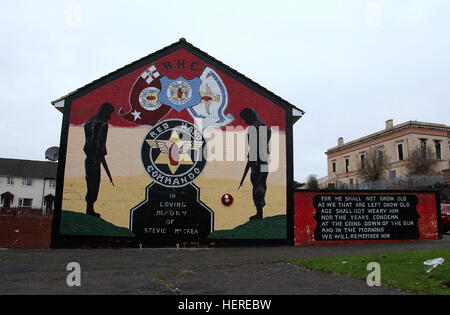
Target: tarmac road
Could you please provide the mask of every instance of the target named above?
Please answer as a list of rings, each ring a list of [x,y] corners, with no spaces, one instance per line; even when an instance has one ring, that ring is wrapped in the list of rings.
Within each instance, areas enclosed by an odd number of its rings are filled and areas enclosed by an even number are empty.
[[[307,269],[282,262],[279,260],[364,254],[382,252],[399,252],[417,250],[450,249],[450,235],[445,235],[443,239],[432,241],[408,242],[383,244],[298,247],[246,247],[201,249],[187,248],[103,249],[32,250],[0,249],[0,295],[29,295],[70,294],[85,295],[109,294],[118,295],[216,295],[329,295],[338,294],[351,295],[355,294],[374,295],[380,294],[399,295],[407,293],[388,287],[368,287],[366,282]],[[66,269],[69,262],[78,262],[81,270],[81,286],[69,287],[65,281],[71,270]]]

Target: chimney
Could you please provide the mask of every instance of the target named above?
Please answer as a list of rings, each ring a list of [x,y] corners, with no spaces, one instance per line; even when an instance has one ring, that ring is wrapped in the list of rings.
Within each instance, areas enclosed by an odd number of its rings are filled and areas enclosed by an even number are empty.
[[[386,123],[386,129],[392,128],[393,126],[393,119],[388,119],[390,120],[386,120],[385,125]]]
[[[340,146],[344,144],[344,140],[343,137],[339,137],[341,138],[338,138],[338,146]]]

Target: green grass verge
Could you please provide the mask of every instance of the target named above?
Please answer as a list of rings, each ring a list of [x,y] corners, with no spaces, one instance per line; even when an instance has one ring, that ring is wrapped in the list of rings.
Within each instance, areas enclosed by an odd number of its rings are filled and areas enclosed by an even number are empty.
[[[371,262],[379,262],[381,269],[381,285],[392,287],[418,294],[437,295],[450,295],[450,288],[443,283],[450,281],[450,250],[434,250],[432,251],[413,251],[402,253],[390,253],[372,254],[356,256],[346,256],[338,257],[292,260],[288,262],[315,270],[321,270],[327,272],[365,280],[372,270],[367,271],[367,265]],[[445,262],[434,269],[429,273],[425,272],[431,267],[424,265],[424,261],[440,257],[444,258]]]
[[[279,215],[258,220],[250,221],[231,230],[224,230],[216,231],[208,237],[211,239],[286,239],[286,215]],[[111,236],[124,236],[131,237],[135,236],[129,229],[116,226],[100,218],[86,215],[81,213],[63,210],[61,217],[61,224],[60,233],[68,235],[88,235]]]
[[[129,229],[121,227],[116,226],[100,218],[86,215],[82,213],[73,212],[71,211],[63,210],[61,214],[61,224],[60,233],[70,235],[87,235],[110,236],[136,236]]]
[[[219,230],[212,233],[208,238],[215,239],[286,239],[286,215],[279,215],[271,217],[250,221],[231,230]]]

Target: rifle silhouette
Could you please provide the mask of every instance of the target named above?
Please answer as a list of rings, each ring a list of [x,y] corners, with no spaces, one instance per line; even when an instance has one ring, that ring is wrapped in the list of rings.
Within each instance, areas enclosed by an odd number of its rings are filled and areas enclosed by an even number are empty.
[[[101,160],[101,163],[103,166],[112,186],[115,187],[114,183],[113,182],[112,177],[107,164],[105,159],[104,156]]]
[[[250,168],[250,161],[248,161],[245,168],[242,178],[240,182],[240,184],[238,188],[238,190],[240,189],[243,184],[243,183],[248,172]]]

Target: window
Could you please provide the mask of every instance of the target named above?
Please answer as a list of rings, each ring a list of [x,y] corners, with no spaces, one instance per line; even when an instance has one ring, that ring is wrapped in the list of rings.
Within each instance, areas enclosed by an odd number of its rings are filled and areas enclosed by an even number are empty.
[[[379,148],[378,149],[378,157],[381,161],[383,158],[383,153],[384,155],[383,148],[381,147]]]
[[[420,140],[420,144],[421,152],[423,158],[426,158],[427,152],[427,139],[418,139]]]
[[[365,152],[361,153],[360,152],[360,157],[361,169],[364,169],[365,167]]]
[[[398,160],[400,161],[404,160],[403,149],[403,143],[399,143],[397,144]]]
[[[20,207],[31,208],[32,206],[33,199],[27,198],[19,198],[18,206]]]
[[[436,159],[441,160],[442,158],[441,141],[439,140],[434,140],[435,149],[436,155]]]
[[[10,177],[7,177],[7,185],[14,185],[14,178]]]
[[[427,143],[427,139],[418,139],[420,140],[420,144],[421,148],[423,151],[424,152],[426,152]]]
[[[56,180],[50,180],[49,183],[49,188],[56,188]]]
[[[32,186],[33,184],[33,179],[31,178],[22,178],[22,186]]]
[[[333,173],[336,173],[336,161],[332,161],[332,169]]]
[[[349,158],[345,158],[345,172],[349,172],[350,167],[349,162]]]
[[[396,171],[394,170],[390,171],[389,172],[389,179],[395,179],[396,177]]]

